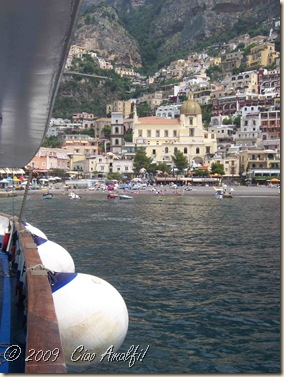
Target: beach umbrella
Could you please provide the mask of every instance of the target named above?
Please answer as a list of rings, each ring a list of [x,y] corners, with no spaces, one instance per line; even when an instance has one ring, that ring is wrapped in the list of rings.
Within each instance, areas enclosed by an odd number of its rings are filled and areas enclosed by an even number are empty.
[[[277,183],[281,181],[277,178],[273,178],[269,181],[272,183]]]

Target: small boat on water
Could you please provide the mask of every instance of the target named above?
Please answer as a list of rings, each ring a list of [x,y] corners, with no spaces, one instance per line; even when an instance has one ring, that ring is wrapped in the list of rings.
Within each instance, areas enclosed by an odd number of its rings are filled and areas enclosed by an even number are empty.
[[[43,199],[52,199],[53,198],[53,194],[51,193],[44,193],[43,195]]]
[[[215,191],[214,196],[215,198],[219,199],[223,199],[223,188],[219,187],[215,188],[217,187],[213,187]]]
[[[114,193],[110,193],[107,195],[107,199],[117,199],[119,195]]]
[[[133,199],[133,197],[128,195],[120,195],[118,196],[120,200],[124,200]]]
[[[219,188],[215,188],[214,186],[215,194],[214,192],[214,197],[218,199],[228,198],[232,198],[233,196],[231,191],[225,191],[227,190],[221,187]]]
[[[233,196],[231,192],[224,192],[223,194],[223,198],[232,198]]]
[[[82,197],[74,192],[72,192],[68,194],[69,199],[73,200],[82,199]]]

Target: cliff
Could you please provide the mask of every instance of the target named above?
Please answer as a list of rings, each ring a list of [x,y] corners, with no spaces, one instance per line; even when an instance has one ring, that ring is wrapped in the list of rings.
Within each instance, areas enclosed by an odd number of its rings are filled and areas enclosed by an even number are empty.
[[[187,51],[209,39],[213,41],[215,37],[230,38],[248,32],[252,32],[258,28],[269,29],[273,26],[273,17],[280,17],[280,0],[274,0],[149,0],[84,0],[83,11],[88,10],[87,15],[82,15],[75,38],[75,42],[83,46],[98,51],[103,55],[119,64],[127,64],[139,67],[143,64],[151,64],[158,60],[162,60],[172,54],[177,54],[181,51]]]

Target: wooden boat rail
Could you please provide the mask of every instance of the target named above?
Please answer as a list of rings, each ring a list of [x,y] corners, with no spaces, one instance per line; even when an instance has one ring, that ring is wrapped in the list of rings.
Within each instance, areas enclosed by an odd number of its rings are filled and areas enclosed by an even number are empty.
[[[36,270],[34,266],[43,265],[35,243],[30,232],[14,217],[0,213],[0,215],[5,216],[13,221],[18,232],[20,244],[25,256],[26,271],[27,289],[28,294],[27,303],[27,325],[26,352],[25,373],[67,373],[63,350],[60,335],[51,289],[46,270]],[[40,356],[52,352],[56,353],[57,357],[44,358]]]

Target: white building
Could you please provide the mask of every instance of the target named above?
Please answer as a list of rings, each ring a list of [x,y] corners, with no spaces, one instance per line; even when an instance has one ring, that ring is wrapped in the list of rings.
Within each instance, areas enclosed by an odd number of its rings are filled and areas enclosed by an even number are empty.
[[[262,142],[262,133],[260,129],[261,121],[260,106],[246,106],[241,109],[242,116],[241,119],[240,130],[236,131],[234,138],[236,146],[247,147],[253,146],[262,147],[263,143]]]
[[[178,118],[180,114],[180,110],[181,104],[168,104],[170,105],[159,106],[156,111],[156,116],[164,118]]]

